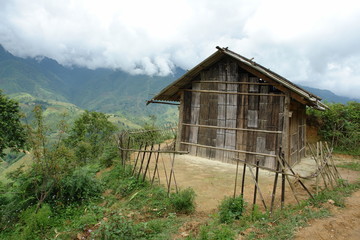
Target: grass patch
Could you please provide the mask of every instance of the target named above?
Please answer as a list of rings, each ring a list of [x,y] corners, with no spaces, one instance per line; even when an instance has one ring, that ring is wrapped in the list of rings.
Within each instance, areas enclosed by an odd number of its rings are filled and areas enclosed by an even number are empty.
[[[345,162],[347,163],[338,164],[337,167],[339,167],[349,169],[355,171],[360,171],[360,162]]]

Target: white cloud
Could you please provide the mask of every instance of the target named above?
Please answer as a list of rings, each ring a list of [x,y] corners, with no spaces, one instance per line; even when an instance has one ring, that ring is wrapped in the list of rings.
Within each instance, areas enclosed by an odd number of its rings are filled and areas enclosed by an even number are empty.
[[[307,85],[331,90],[338,94],[359,97],[360,83],[359,67],[360,63],[360,33],[355,29],[360,23],[360,2],[348,0],[339,1],[309,0],[258,0],[254,1],[236,0],[221,1],[217,0],[154,0],[150,1],[142,0],[125,1],[121,0],[65,0],[61,1],[49,0],[0,0],[0,44],[14,54],[24,57],[47,56],[55,59],[62,64],[85,66],[91,68],[104,67],[119,68],[133,74],[165,75],[171,73],[175,65],[188,69],[214,52],[216,45],[227,47],[247,57],[254,57],[256,61],[295,82]]]

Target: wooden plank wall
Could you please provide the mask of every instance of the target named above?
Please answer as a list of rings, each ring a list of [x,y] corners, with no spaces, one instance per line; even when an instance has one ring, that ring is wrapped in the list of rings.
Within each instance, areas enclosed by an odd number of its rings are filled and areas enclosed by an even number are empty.
[[[290,164],[293,165],[300,161],[301,158],[305,156],[305,146],[306,138],[305,140],[306,124],[306,110],[305,106],[294,100],[292,100],[290,104],[290,110],[291,114],[290,123]]]
[[[183,123],[192,125],[183,126],[182,131],[181,141],[189,144],[181,144],[181,150],[188,150],[190,154],[226,162],[234,162],[234,159],[239,159],[254,163],[259,162],[260,165],[271,168],[275,168],[275,158],[270,156],[262,156],[253,154],[224,151],[221,148],[274,155],[278,154],[282,137],[280,133],[273,133],[268,131],[283,131],[284,95],[269,84],[245,71],[232,58],[225,58],[204,71],[192,81],[191,92],[184,92]],[[290,140],[291,164],[296,163],[306,152],[302,149],[305,144],[305,106],[293,101],[290,105],[292,116],[290,120]],[[217,92],[236,92],[245,94],[223,94]],[[212,148],[202,147],[198,145],[212,146]],[[214,127],[203,127],[198,125],[212,126]],[[237,128],[237,130],[227,128]],[[197,144],[196,146],[190,144]]]

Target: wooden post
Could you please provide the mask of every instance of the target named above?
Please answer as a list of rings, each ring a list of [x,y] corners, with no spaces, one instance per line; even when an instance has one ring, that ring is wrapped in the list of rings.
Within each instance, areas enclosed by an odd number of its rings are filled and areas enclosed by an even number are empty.
[[[258,189],[259,195],[261,199],[264,206],[265,210],[267,210],[267,207],[261,191],[257,181],[256,182],[256,178],[250,166],[248,166],[250,172],[253,178],[254,183],[256,188]],[[254,204],[253,206],[253,211],[254,209]]]
[[[273,209],[275,200],[277,185],[278,178],[279,172],[278,174],[279,168],[280,166],[278,160],[276,163],[276,171],[274,181],[273,189],[271,197],[271,201],[270,212],[271,215],[273,213]]]
[[[286,162],[290,162],[290,121],[289,117],[290,101],[290,95],[287,93],[285,97],[284,105],[283,118],[283,125],[282,144],[282,148],[284,159]]]
[[[138,161],[139,157],[141,152],[139,151],[136,158],[134,165],[133,172],[132,170],[132,175],[134,175],[135,171]],[[141,143],[140,146],[139,150],[141,150],[143,145],[143,143]]]
[[[284,164],[282,164],[281,173],[282,171],[282,179],[281,184],[282,182],[281,189],[281,209],[283,209],[285,200],[285,173]],[[285,161],[282,159],[280,159],[280,161]]]
[[[178,151],[182,148],[180,148],[182,136],[182,131],[184,118],[183,113],[184,115],[184,91],[181,91],[180,94],[180,98],[179,115],[178,128],[177,132],[175,148],[176,151]]]
[[[242,182],[241,189],[241,195],[243,198],[244,194],[244,188],[245,182],[246,168],[246,161],[243,166]]]
[[[153,176],[151,181],[153,185],[153,183],[155,178],[155,175],[158,170],[158,163],[160,152],[159,153],[160,149],[160,143],[158,146],[158,152],[156,158],[154,170]]]
[[[146,165],[145,170],[142,181],[145,181],[146,175],[148,170],[149,164],[151,160],[152,152],[154,144],[152,143],[150,151],[148,158],[148,160]]]
[[[235,199],[236,195],[237,184],[238,174],[239,162],[239,158],[237,161],[236,173],[235,180],[234,190],[234,194],[233,196]]]
[[[137,177],[138,180],[139,178],[142,170],[143,164],[143,163],[145,159],[146,152],[144,152],[142,158],[142,159],[139,170]],[[145,149],[144,147],[145,151],[147,147],[147,143],[145,143]]]
[[[257,184],[255,184],[254,189],[253,205],[253,209],[254,211],[254,207],[256,203],[257,193]],[[256,167],[255,178],[255,182],[258,183],[259,167],[258,168],[259,160],[257,160],[256,163]]]

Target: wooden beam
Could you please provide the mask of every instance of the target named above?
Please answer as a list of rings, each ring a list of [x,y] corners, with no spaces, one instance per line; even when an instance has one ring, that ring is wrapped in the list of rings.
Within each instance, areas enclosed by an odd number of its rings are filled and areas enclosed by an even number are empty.
[[[273,84],[267,83],[262,83],[246,82],[242,82],[226,81],[194,81],[191,83],[211,83],[228,84],[237,84],[242,85],[240,84],[249,85],[269,85],[269,86]]]
[[[175,146],[175,150],[178,151],[180,150],[180,144],[182,137],[182,124],[184,120],[184,101],[184,91],[181,91],[180,96],[179,116],[178,127],[177,133]]]
[[[286,96],[283,94],[274,94],[256,93],[250,93],[232,92],[219,91],[209,90],[198,90],[188,89],[184,89],[184,91],[192,92],[207,93],[224,94],[241,95],[261,96],[274,96],[281,97]]]
[[[255,155],[264,156],[272,157],[276,157],[276,155],[270,154],[260,153],[247,151],[232,149],[222,148],[210,146],[198,144],[185,142],[181,142],[181,144],[183,144],[187,145],[200,147],[212,149],[227,151],[232,152],[243,153]]]
[[[245,131],[258,132],[265,133],[282,134],[282,131],[278,131],[260,130],[256,129],[240,128],[223,127],[217,126],[205,125],[195,124],[191,124],[183,123],[181,124],[185,126],[198,127],[208,128],[221,129],[228,130]]]

